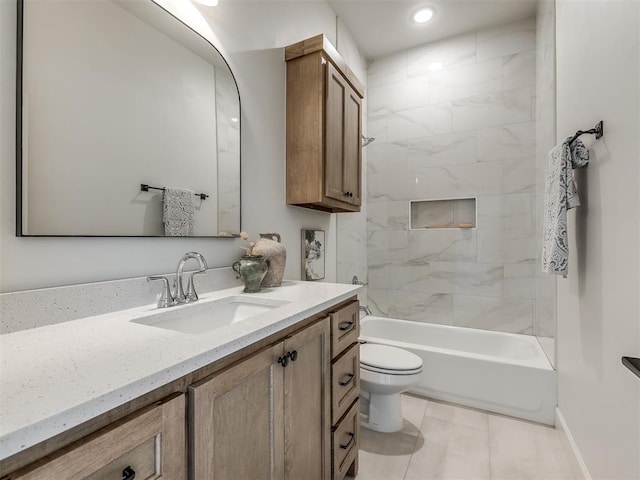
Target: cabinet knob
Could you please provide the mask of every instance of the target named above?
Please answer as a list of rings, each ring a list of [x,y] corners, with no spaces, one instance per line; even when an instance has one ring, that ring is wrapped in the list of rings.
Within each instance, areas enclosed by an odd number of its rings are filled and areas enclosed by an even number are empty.
[[[288,365],[289,361],[289,357],[290,356],[286,355],[283,357],[279,357],[278,359],[278,363],[285,367]]]
[[[290,352],[286,355],[292,360],[290,361],[295,362],[297,359],[298,358],[298,354],[297,350],[292,351],[294,352]]]
[[[122,470],[122,480],[131,480],[135,479],[136,474],[134,470],[130,467],[132,466],[128,466]]]

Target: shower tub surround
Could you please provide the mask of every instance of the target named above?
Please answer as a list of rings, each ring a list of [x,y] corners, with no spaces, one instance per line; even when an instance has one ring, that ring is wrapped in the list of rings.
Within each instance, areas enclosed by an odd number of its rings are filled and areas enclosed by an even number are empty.
[[[432,325],[367,315],[361,321],[361,341],[398,347],[420,356],[424,366],[420,382],[409,391],[429,398],[447,401],[550,425],[555,424],[556,388],[555,373],[538,341],[531,336],[440,325]]]
[[[401,319],[534,335],[538,246],[535,233],[536,219],[535,207],[536,131],[535,113],[536,81],[536,18],[532,18],[461,35],[374,60],[368,72],[368,134],[377,138],[368,148],[367,242],[369,306],[378,314]],[[430,230],[411,230],[410,225],[410,201],[476,197],[477,228]]]

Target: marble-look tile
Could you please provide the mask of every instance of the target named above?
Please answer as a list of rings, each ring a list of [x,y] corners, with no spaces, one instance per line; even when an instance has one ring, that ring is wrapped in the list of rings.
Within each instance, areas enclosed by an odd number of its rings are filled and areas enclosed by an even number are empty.
[[[474,163],[477,161],[476,154],[476,132],[473,131],[459,133],[447,134],[409,140],[404,142],[407,146],[407,153],[408,169],[413,170],[424,168]]]
[[[407,170],[408,147],[404,144],[396,143],[384,143],[376,141],[366,148],[367,157],[367,170],[369,174],[403,171]]]
[[[336,214],[337,230],[346,230],[350,231],[361,232],[366,230],[367,219],[366,208],[366,203],[363,208],[360,212],[338,213]]]
[[[503,185],[503,162],[483,162],[473,164],[431,168],[420,170],[428,175],[429,187],[429,198],[449,198],[469,196],[497,194],[502,193]]]
[[[503,89],[503,59],[498,58],[488,61],[452,68],[446,68],[429,74],[429,103],[441,103],[463,98],[484,94],[497,92]]]
[[[372,287],[370,281],[370,285],[367,289],[367,300],[366,304],[371,310],[374,315],[382,316],[384,317],[388,316],[388,307],[389,289],[378,289]]]
[[[407,81],[408,56],[406,51],[394,54],[376,59],[372,62],[367,71],[367,87],[371,88],[392,83]]]
[[[539,274],[536,280],[536,288],[535,317],[537,329],[536,334],[541,336],[554,337],[556,333],[556,287],[557,277],[548,275]],[[540,266],[536,265],[538,270]]]
[[[430,65],[435,62],[441,63],[443,67],[447,67],[456,65],[473,64],[476,60],[476,33],[470,33],[453,37],[445,40],[434,42],[418,47],[412,49],[408,51],[408,77],[417,77],[427,75],[431,72]]]
[[[536,287],[535,289],[537,264],[504,264],[504,298],[518,298],[536,300]]]
[[[408,260],[408,243],[409,231],[385,230],[380,230],[367,233],[366,251],[369,266],[392,261],[396,262]]]
[[[389,307],[388,311],[389,317],[399,319],[429,323],[453,325],[453,296],[449,294],[429,293],[424,293],[412,291],[398,290],[391,290],[389,293]]]
[[[531,51],[523,52],[507,56],[502,58],[502,88],[505,90],[514,89],[529,86],[534,86],[536,82],[536,49]]]
[[[531,228],[519,229],[515,228],[506,230],[496,230],[478,229],[477,252],[479,262],[496,263],[534,263],[538,257],[538,246],[534,232]]]
[[[339,229],[337,231],[337,246],[336,250],[337,262],[366,266],[367,264],[367,259],[368,239],[365,231],[355,231]]]
[[[531,17],[526,19],[495,27],[479,31],[477,34],[477,52],[476,59],[479,61],[531,50],[536,49],[536,26],[535,17]]]
[[[407,230],[409,226],[409,203],[405,201],[397,201],[395,202],[377,202],[367,204],[367,231],[390,230]]]
[[[476,238],[475,231],[471,229],[449,229],[445,230],[410,231],[408,239],[408,260],[425,262],[438,261],[469,262],[476,262]]]
[[[497,415],[489,415],[489,432],[491,459],[492,480],[511,480],[515,479],[526,480],[552,479],[557,480],[574,480],[571,466],[564,452],[562,443],[561,432],[551,427]]]
[[[482,195],[477,198],[477,225],[480,230],[490,230],[534,228],[535,224],[534,209],[534,196],[530,194],[507,194],[503,195]]]
[[[430,102],[429,89],[429,83],[427,78],[419,77],[421,78],[413,78],[400,82],[387,84],[368,88],[368,112],[373,115],[380,114],[384,114],[427,106]]]
[[[413,262],[393,265],[391,269],[391,282],[397,288],[410,291],[474,295],[501,296],[503,289],[503,266],[499,264],[488,264],[453,262],[431,262],[427,265]]]
[[[427,406],[425,416],[435,418],[457,425],[488,431],[488,415],[486,411],[480,410],[473,408],[440,401],[430,400]]]
[[[535,157],[516,160],[504,160],[503,173],[504,189],[504,193],[535,193],[536,189],[535,176],[536,178],[536,166]]]
[[[489,440],[488,431],[459,425],[425,415],[421,428],[424,438],[424,445],[411,458],[405,479],[410,480],[436,479],[443,480],[459,480],[466,479],[481,480],[490,478],[490,453],[488,445]]]
[[[362,282],[367,283],[367,264],[346,262],[341,261],[337,261],[336,266],[336,283],[342,283],[351,284],[354,274]]]
[[[469,295],[454,295],[454,325],[481,329],[515,333],[532,334],[533,324],[533,301],[525,299],[509,299],[498,297],[475,296]]]
[[[370,259],[368,262],[368,271],[369,295],[371,296],[372,291],[382,290],[386,291],[391,288],[390,279],[390,275],[395,263],[391,261],[381,262],[376,259],[374,264]]]
[[[477,158],[479,162],[502,160],[529,159],[536,155],[536,122],[525,122],[523,123],[487,128],[478,130],[477,135]]]
[[[410,224],[412,229],[425,229],[429,228],[433,229],[440,228],[449,227],[454,225],[454,202],[447,200],[426,200],[422,201],[410,202]]]
[[[419,194],[428,189],[428,174],[402,171],[384,173],[368,175],[367,196],[368,203],[408,200],[415,198],[420,198]]]
[[[458,100],[452,101],[452,127],[454,132],[531,121],[532,117],[532,110],[531,87],[527,87],[519,89],[504,91],[496,93],[476,96]]]
[[[385,115],[369,115],[367,118],[366,136],[375,138],[377,142],[381,143],[385,143],[388,141],[388,137],[387,116]]]
[[[397,142],[417,138],[449,133],[452,131],[452,110],[450,104],[440,104],[406,110],[391,112],[387,115],[387,142]]]

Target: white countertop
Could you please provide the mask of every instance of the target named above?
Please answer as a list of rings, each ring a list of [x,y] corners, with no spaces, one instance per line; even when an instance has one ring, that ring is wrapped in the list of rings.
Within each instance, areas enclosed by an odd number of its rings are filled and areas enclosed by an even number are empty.
[[[130,320],[158,313],[156,306],[151,305],[0,335],[0,460],[8,457],[166,384],[298,322],[356,294],[361,287],[343,284],[285,281],[281,287],[265,289],[257,294],[241,294],[242,286],[203,294],[198,304],[237,294],[268,299],[286,300],[290,303],[246,320],[201,334],[194,335],[131,322]],[[170,309],[190,308],[190,304]]]

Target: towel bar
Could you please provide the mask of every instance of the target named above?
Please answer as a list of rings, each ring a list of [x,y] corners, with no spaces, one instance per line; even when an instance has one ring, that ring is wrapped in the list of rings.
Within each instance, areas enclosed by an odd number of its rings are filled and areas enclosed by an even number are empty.
[[[154,187],[147,184],[141,184],[141,191],[148,191],[151,189],[164,191],[166,187]],[[202,193],[195,193],[194,195],[198,196],[202,200],[206,200],[209,196],[209,195]]]
[[[594,128],[585,131],[579,130],[574,135],[569,142],[570,144],[574,141],[580,136],[584,134],[595,134],[597,140],[603,136],[603,121],[599,121]]]

